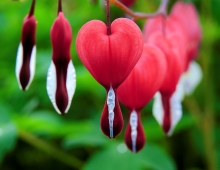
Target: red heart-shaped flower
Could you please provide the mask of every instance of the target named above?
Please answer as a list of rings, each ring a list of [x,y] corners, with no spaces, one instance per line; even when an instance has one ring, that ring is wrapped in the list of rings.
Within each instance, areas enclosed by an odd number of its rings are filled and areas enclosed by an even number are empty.
[[[127,126],[125,137],[125,142],[128,147],[131,151],[136,152],[143,148],[145,141],[145,135],[142,126],[140,118],[140,110],[152,99],[154,95],[159,89],[164,80],[167,68],[166,59],[164,55],[160,49],[155,46],[150,45],[145,43],[141,57],[128,77],[119,87],[117,91],[118,97],[121,102],[131,111],[129,124]]]
[[[123,120],[119,104],[118,103],[115,91],[120,84],[124,81],[131,71],[139,59],[141,55],[143,48],[143,37],[141,31],[137,25],[132,21],[128,19],[123,18],[119,18],[114,21],[111,25],[111,33],[109,36],[107,33],[107,27],[103,22],[96,20],[91,21],[85,24],[80,30],[77,37],[76,42],[76,48],[79,56],[82,62],[92,75],[100,84],[106,88],[107,92],[107,100],[104,107],[101,119],[101,127],[103,132],[108,136],[112,138],[118,135],[122,129],[123,125]]]
[[[141,57],[136,65],[125,81],[120,85],[117,91],[118,97],[120,102],[121,102],[127,107],[131,110],[135,109],[136,110],[140,110],[153,98],[154,94],[158,91],[162,84],[164,80],[167,68],[166,58],[165,57],[161,50],[155,46],[149,44],[145,44],[144,47]]]

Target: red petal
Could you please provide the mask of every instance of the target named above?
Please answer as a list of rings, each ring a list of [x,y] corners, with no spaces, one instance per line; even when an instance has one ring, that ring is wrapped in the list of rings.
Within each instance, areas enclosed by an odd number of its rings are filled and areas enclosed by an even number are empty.
[[[201,37],[202,35],[201,26],[200,26],[198,14],[195,7],[192,3],[176,2],[172,9],[170,16],[170,18],[171,18],[177,22],[180,26],[181,27],[185,30],[187,38],[188,38],[188,43],[186,47],[187,49],[187,53],[189,62],[197,56],[199,44],[200,44]]]
[[[171,113],[170,108],[170,96],[168,96],[162,95],[162,102],[164,110],[164,115],[163,120],[162,127],[165,133],[168,134],[170,130],[171,126],[171,115],[170,111]]]
[[[120,102],[121,102],[127,107],[130,109],[135,109],[140,110],[153,98],[154,94],[158,91],[162,84],[164,80],[167,68],[166,61],[164,54],[162,53],[160,49],[155,46],[150,45],[145,43],[142,55],[138,62],[126,80],[119,87],[117,91],[118,97]]]
[[[184,63],[181,58],[181,54],[177,46],[173,43],[172,42],[173,40],[171,39],[176,37],[172,34],[169,35],[169,37],[165,38],[161,32],[155,32],[149,37],[147,42],[155,45],[161,49],[165,55],[167,63],[167,70],[165,78],[160,90],[162,94],[172,95],[174,92],[176,88],[176,86],[183,71],[183,65]]]
[[[23,49],[23,58],[22,65],[20,70],[19,79],[23,90],[25,90],[29,83],[31,77],[30,68],[30,63],[32,52],[36,42],[35,36],[36,34],[36,20],[34,16],[27,16],[24,20],[22,30],[22,34],[21,41]]]
[[[103,22],[96,20],[91,21],[85,24],[81,29],[78,34],[76,42],[76,46],[78,54],[81,60],[85,66],[97,81],[101,84],[108,89],[112,84],[112,87],[116,88],[124,81],[131,71],[139,59],[143,49],[143,39],[142,34],[140,30],[136,24],[132,21],[128,19],[123,18],[119,18],[114,21],[111,26],[111,32],[112,32],[110,36],[107,35],[107,30],[106,26]]]
[[[55,64],[57,63],[57,65],[64,63],[64,62],[67,63],[69,62],[71,58],[70,55],[70,49],[72,38],[72,30],[70,25],[66,18],[64,16],[62,12],[59,12],[59,14],[56,20],[55,20],[51,29],[51,33],[50,34],[53,50],[53,54],[52,58]]]

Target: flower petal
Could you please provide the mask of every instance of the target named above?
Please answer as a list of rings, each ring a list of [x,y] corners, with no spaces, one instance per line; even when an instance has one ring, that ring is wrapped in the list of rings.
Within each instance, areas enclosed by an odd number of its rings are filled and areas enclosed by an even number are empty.
[[[140,113],[133,110],[130,114],[130,119],[126,129],[125,136],[125,142],[127,146],[132,152],[136,153],[142,149],[144,147],[146,139],[145,136],[143,128],[140,117]]]
[[[111,98],[111,102],[109,102],[108,95],[106,100],[103,111],[102,110],[101,123],[100,121],[101,128],[104,134],[110,138],[115,138],[121,131],[123,127],[124,123],[122,114],[117,98],[116,94],[114,94],[115,97]],[[110,89],[107,93],[108,94],[109,94]]]
[[[181,92],[180,93],[176,92],[173,94],[171,98],[162,96],[161,95],[159,92],[155,95],[155,98],[153,106],[153,114],[157,121],[162,127],[165,133],[169,136],[171,136],[175,127],[181,118],[182,116],[182,106],[181,104],[182,98],[180,94]]]

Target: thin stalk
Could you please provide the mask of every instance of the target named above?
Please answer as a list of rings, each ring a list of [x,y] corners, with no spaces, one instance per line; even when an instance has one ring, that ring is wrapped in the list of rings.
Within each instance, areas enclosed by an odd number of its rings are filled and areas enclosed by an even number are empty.
[[[131,16],[134,19],[132,20],[146,19],[160,15],[165,16],[167,15],[167,6],[169,2],[169,0],[161,0],[161,3],[157,11],[153,13],[146,13],[134,12],[130,9],[117,0],[110,0],[110,3],[114,5],[119,8],[127,14]]]
[[[211,48],[214,42],[209,42],[208,44],[204,43],[202,48],[201,49],[201,56],[203,68],[204,76],[204,87],[203,85],[204,90],[204,94],[205,104],[203,122],[202,121],[203,128],[201,129],[203,136],[205,153],[206,157],[207,169],[212,170],[218,170],[217,151],[215,142],[214,131],[215,124],[214,111],[215,113],[213,102],[214,104],[214,88],[213,86],[214,82],[212,76],[213,72],[212,68],[212,58],[206,56],[212,56],[212,50]],[[201,13],[206,14],[206,17],[205,24],[209,25],[211,21],[212,23],[211,11],[211,7],[210,3],[206,0],[202,0],[202,6]],[[205,40],[202,41],[205,42]]]
[[[72,155],[70,155],[57,148],[56,148],[50,144],[49,144],[41,139],[26,131],[19,129],[18,134],[19,134],[19,138],[32,146],[44,152],[55,159],[65,164],[70,167],[77,169],[79,169],[82,167],[83,163],[82,161]]]
[[[58,15],[60,11],[61,13],[62,11],[62,1],[60,0],[58,0]]]
[[[106,0],[106,13],[107,25],[106,23],[107,27],[107,35],[111,35],[111,25],[110,12],[110,4],[109,0]]]
[[[34,15],[35,3],[37,1],[33,0],[32,1],[31,7],[29,13],[29,17],[33,16]]]

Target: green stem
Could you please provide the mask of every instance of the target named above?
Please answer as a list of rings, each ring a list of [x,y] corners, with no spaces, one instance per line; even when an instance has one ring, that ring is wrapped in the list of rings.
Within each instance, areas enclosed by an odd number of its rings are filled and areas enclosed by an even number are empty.
[[[26,131],[19,129],[18,134],[19,134],[19,138],[24,141],[36,148],[44,152],[55,159],[65,164],[70,167],[74,168],[79,169],[82,167],[83,163],[82,161],[72,155],[70,155],[62,151],[57,148],[56,148],[50,144],[37,137],[30,133]]]

